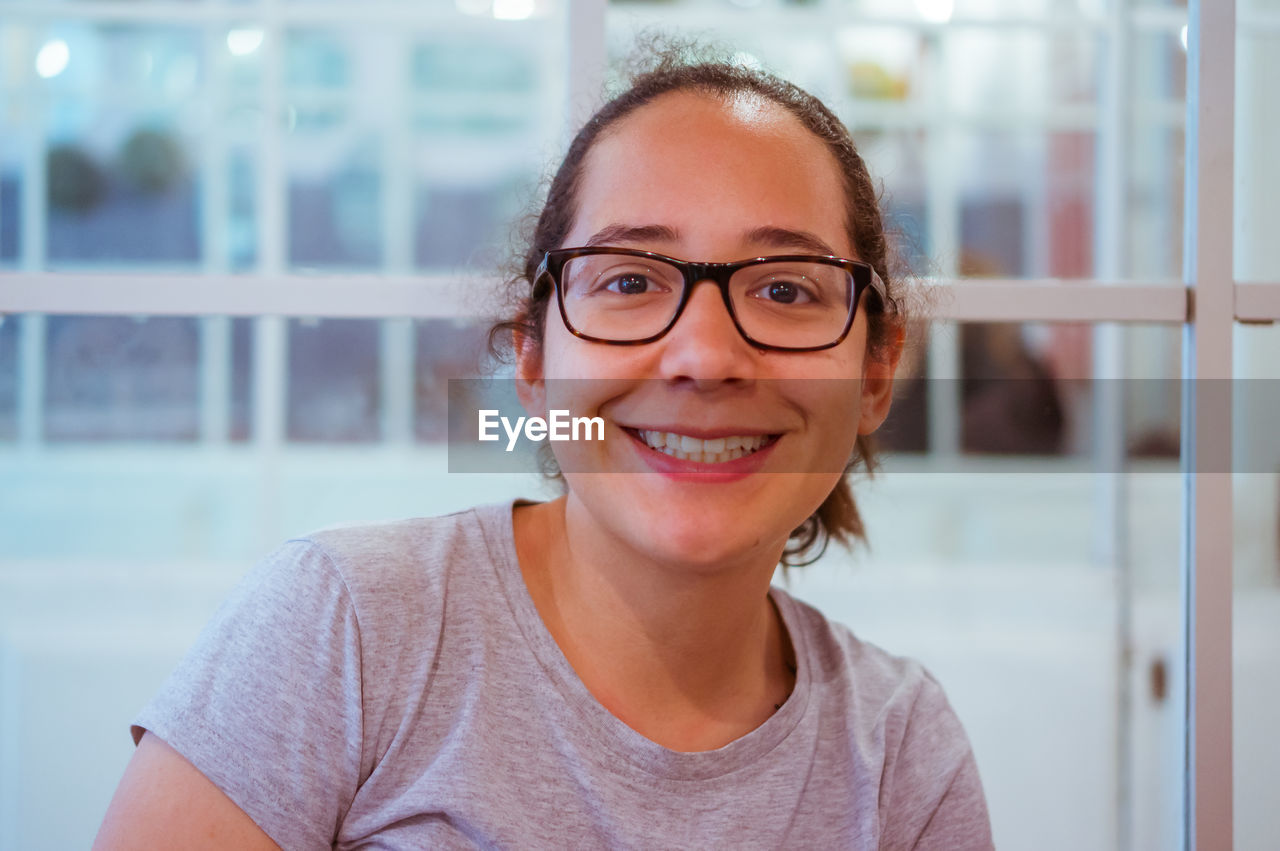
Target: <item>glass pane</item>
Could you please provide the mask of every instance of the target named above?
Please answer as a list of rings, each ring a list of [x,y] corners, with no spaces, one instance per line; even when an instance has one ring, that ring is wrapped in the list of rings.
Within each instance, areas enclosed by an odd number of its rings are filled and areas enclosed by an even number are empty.
[[[415,204],[416,238],[414,248],[414,263],[417,268],[426,269],[482,267],[505,247],[502,243],[510,229],[510,223],[519,210],[519,201],[528,197],[527,184],[523,182],[500,185],[455,187],[442,183],[420,187]]]
[[[900,28],[870,25],[866,26],[847,26],[837,32],[835,44],[841,69],[846,76],[846,94],[856,100],[863,102],[860,109],[849,111],[850,119],[865,122],[868,118],[874,123],[877,112],[887,118],[904,114],[902,110],[894,111],[893,106],[918,105],[928,91],[930,60],[936,50],[934,42],[927,34]]]
[[[355,108],[354,79],[379,57],[357,49],[356,36],[321,30],[291,30],[284,37],[284,78],[286,89],[286,139],[284,159],[289,171],[288,202],[288,258],[291,265],[302,267],[373,267],[381,265],[383,229],[381,200],[383,163],[377,113],[364,115]]]
[[[1275,673],[1280,662],[1280,446],[1274,438],[1280,410],[1280,327],[1237,326],[1235,337],[1237,380],[1233,383],[1236,472],[1233,478],[1234,548],[1234,586],[1233,613],[1234,833],[1235,848],[1248,849],[1269,847],[1280,830],[1280,815],[1267,788],[1280,763],[1280,738],[1275,729],[1275,719],[1280,712],[1280,690]]]
[[[259,229],[256,188],[259,177],[253,152],[242,147],[229,151],[226,174],[228,198],[226,246],[226,262],[229,269],[238,271],[252,269],[258,261],[258,249]]]
[[[423,444],[379,440],[379,416],[387,398],[379,386],[388,323],[378,320],[233,319],[227,324],[231,343],[225,348],[202,347],[200,337],[212,323],[193,318],[58,317],[29,314],[0,320],[0,440],[0,582],[8,568],[57,563],[156,565],[169,575],[176,560],[204,564],[234,561],[237,573],[284,538],[352,517],[368,519],[443,511],[509,492],[515,478],[446,476],[444,446],[428,444],[432,420],[447,402],[446,379],[480,375],[489,325],[480,320],[420,322],[407,354],[409,380],[402,390],[409,410],[417,413]],[[36,400],[45,402],[29,415],[44,423],[35,445],[12,444],[15,410],[29,395],[17,393],[15,376],[22,375],[20,335],[39,334]],[[201,435],[203,374],[229,366],[230,394],[207,402],[229,408],[230,435]],[[290,442],[253,443],[256,382],[265,377],[280,431]],[[262,370],[259,345],[262,341],[283,360]],[[200,358],[209,351],[220,351],[229,363],[208,363]],[[66,517],[77,517],[76,535],[65,534]],[[271,339],[277,329],[288,335],[284,348]],[[348,447],[310,446],[315,441],[346,442]],[[273,368],[289,385],[271,384]]]
[[[177,318],[136,319],[115,317],[49,317],[46,321],[44,380],[44,437],[49,441],[194,440],[198,430],[198,325],[194,320]]]
[[[883,182],[881,206],[887,228],[893,236],[892,245],[902,261],[918,273],[925,274],[932,268],[929,256],[930,238],[927,202],[928,152],[926,132],[922,130],[886,130],[850,128],[860,154],[873,170],[873,175]]]
[[[561,60],[553,48],[564,36],[536,17],[512,29],[485,23],[482,38],[460,40],[431,33],[416,35],[408,46],[405,81],[409,98],[408,145],[413,154],[405,167],[417,176],[412,203],[412,265],[432,271],[490,269],[509,248],[513,221],[526,211],[545,164],[544,157],[559,141],[564,102],[549,81],[551,71]]]
[[[81,138],[59,143],[51,138],[47,158],[49,216],[47,254],[49,261],[57,265],[116,262],[196,263],[200,255],[196,179],[190,171],[185,143],[167,126],[141,126],[141,122],[119,142],[119,158],[112,164],[105,164],[86,148],[88,140]]]
[[[332,319],[328,320],[291,320],[289,327],[287,434],[292,441],[372,442],[379,439],[380,372],[379,323],[375,320]]]
[[[1068,412],[1073,406],[1092,406],[1093,387],[1083,379],[1089,367],[1082,356],[1088,352],[1090,327],[988,324],[967,324],[959,328],[962,376],[959,389],[962,408],[960,445],[963,452],[980,454],[1061,455],[1092,443],[1086,434],[1071,434],[1072,427],[1087,429],[1089,422],[1069,421]]]
[[[253,393],[254,381],[253,371],[255,363],[254,319],[238,318],[232,320],[230,383],[229,439],[240,443],[253,438],[254,414],[255,410]]]
[[[46,253],[48,262],[63,266],[90,263],[135,263],[191,264],[199,260],[200,138],[206,115],[200,94],[208,82],[201,32],[191,28],[88,24],[66,21],[35,30],[35,70],[41,78],[31,93],[44,108],[37,112],[44,127],[47,192]]]
[[[1180,29],[1167,29],[1159,31],[1137,31],[1132,40],[1131,67],[1133,94],[1137,108],[1151,117],[1163,106],[1180,106],[1186,98],[1187,48]]]
[[[292,265],[305,268],[332,267],[350,268],[375,267],[381,264],[380,178],[378,161],[364,161],[364,156],[354,155],[352,159],[338,162],[324,176],[295,178],[289,182],[289,230],[288,257]]]
[[[15,265],[19,257],[21,234],[21,200],[23,163],[21,144],[23,136],[22,123],[23,112],[20,99],[5,90],[9,87],[0,81],[0,263],[0,268]],[[11,37],[18,31],[0,26],[0,38]],[[0,80],[4,82],[4,74],[0,71]]]
[[[924,19],[934,21],[950,19],[952,11],[955,17],[969,19],[1030,19],[1053,20],[1057,15],[1068,18],[1080,15],[1097,15],[1106,11],[1117,0],[1031,0],[1025,3],[1020,0],[916,0],[913,4]],[[874,0],[881,3],[885,0]]]
[[[207,29],[127,23],[89,23],[64,20],[37,26],[0,26],[0,39],[9,60],[0,74],[0,131],[9,123],[12,132],[0,132],[0,263],[16,255],[22,180],[39,167],[45,190],[38,204],[43,232],[33,235],[32,245],[44,247],[42,260],[61,268],[106,265],[190,266],[206,260],[211,268],[244,268],[256,260],[255,179],[256,147],[262,143],[260,97],[262,31],[248,27],[211,26]]]
[[[492,258],[505,245],[510,220],[523,210],[543,165],[542,158],[557,137],[563,100],[550,73],[562,35],[547,18],[536,18],[513,28],[500,21],[468,23],[467,35],[407,34],[386,28],[362,31],[290,30],[285,41],[286,116],[285,162],[289,173],[288,260],[295,267],[451,269]]]
[[[972,456],[1069,457],[1090,464],[1112,424],[1124,429],[1117,450],[1133,461],[1178,459],[1181,387],[1176,377],[1180,369],[1181,331],[1177,327],[1135,326],[1101,332],[1118,336],[1121,362],[1108,365],[1127,377],[1114,380],[1095,379],[1098,325],[1025,323],[1021,324],[968,323],[936,326],[930,342],[909,350],[900,366],[894,406],[885,425],[877,432],[878,441],[894,452],[927,452],[931,427],[950,431],[958,451]],[[955,380],[927,377],[931,344],[956,353],[961,378]],[[930,423],[932,417],[940,417],[941,427]]]
[[[1180,281],[1182,276],[1182,248],[1185,134],[1183,128],[1153,124],[1134,127],[1130,160],[1132,167],[1129,191],[1129,215],[1124,225],[1128,260],[1128,276],[1136,279]]]
[[[1037,133],[990,130],[950,134],[945,167],[958,192],[957,232],[940,234],[941,240],[931,253],[940,262],[946,262],[945,248],[954,245],[959,254],[955,272],[967,277],[1086,277],[1094,274],[1093,235],[1095,216],[1094,189],[1094,136],[1086,133]]]
[[[1186,49],[1177,30],[1149,32],[1137,31],[1133,36],[1129,63],[1131,83],[1128,95],[1131,116],[1130,135],[1125,167],[1129,175],[1123,245],[1124,275],[1141,280],[1182,281],[1183,191],[1185,175],[1185,129]]]
[[[1251,32],[1247,25],[1247,17],[1242,14],[1237,49],[1237,71],[1235,161],[1235,273],[1237,280],[1280,282],[1280,243],[1274,236],[1280,226],[1280,198],[1275,190],[1280,184],[1280,121],[1275,105],[1275,80],[1280,79],[1280,36],[1273,30],[1269,33]],[[1280,11],[1272,2],[1272,15]]]
[[[1115,0],[1031,0],[1027,3],[1020,0],[917,0],[915,5],[926,18],[936,19],[942,10],[954,5],[955,16],[968,18],[983,17],[995,18],[1049,17],[1074,13],[1098,13],[1107,9],[1107,3]]]
[[[14,316],[0,316],[0,441],[13,440],[17,435],[18,366],[17,349],[19,319]]]
[[[984,30],[980,28],[957,28],[946,33],[944,62],[948,72],[943,102],[952,110],[1002,116],[1020,115],[1044,120],[1054,118],[1045,111],[1056,104],[1089,104],[1096,100],[1099,62],[1096,38],[1092,34],[1069,31],[1041,32],[1016,28]]]
[[[483,323],[428,320],[416,323],[415,349],[414,436],[419,442],[442,442],[448,438],[448,383],[449,379],[474,378],[482,375],[486,362],[488,325]]]
[[[422,153],[413,158],[411,166],[417,177],[413,201],[413,263],[416,268],[439,270],[485,267],[508,246],[510,223],[522,213],[544,164],[538,160],[529,141],[540,137],[549,141],[554,132],[547,123],[548,113],[559,115],[560,107],[546,98],[546,58],[524,40],[512,40],[497,29],[488,40],[459,43],[434,36],[417,38],[411,47],[408,81],[412,110],[409,129],[413,149]]]

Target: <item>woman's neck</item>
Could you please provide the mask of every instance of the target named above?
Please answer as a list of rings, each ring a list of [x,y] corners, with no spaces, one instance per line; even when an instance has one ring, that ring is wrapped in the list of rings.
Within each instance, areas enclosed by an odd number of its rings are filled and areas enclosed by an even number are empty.
[[[590,515],[565,499],[549,503],[519,508],[515,516],[517,554],[524,579],[543,622],[586,687],[610,712],[641,734],[674,750],[707,750],[722,746],[762,724],[791,691],[795,667],[786,631],[766,592],[777,560],[733,566],[656,565],[617,543],[591,521]]]

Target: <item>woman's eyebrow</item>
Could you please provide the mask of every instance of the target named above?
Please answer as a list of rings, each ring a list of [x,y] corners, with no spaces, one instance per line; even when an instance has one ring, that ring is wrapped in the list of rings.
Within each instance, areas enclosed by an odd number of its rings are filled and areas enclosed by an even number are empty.
[[[821,239],[810,232],[775,226],[761,226],[744,234],[744,244],[763,245],[773,249],[798,251],[823,255],[837,255],[836,251]],[[676,229],[665,225],[626,225],[614,223],[604,227],[593,235],[584,243],[584,247],[624,244],[640,244],[656,242],[674,243],[679,241],[680,235]]]
[[[772,248],[797,250],[802,252],[833,256],[837,254],[830,246],[817,236],[809,232],[773,226],[763,226],[750,231],[746,236],[747,241],[753,244],[763,244]]]
[[[594,234],[584,243],[584,247],[589,247],[622,243],[675,242],[679,239],[678,232],[673,228],[663,225],[630,226],[619,224],[610,224]]]

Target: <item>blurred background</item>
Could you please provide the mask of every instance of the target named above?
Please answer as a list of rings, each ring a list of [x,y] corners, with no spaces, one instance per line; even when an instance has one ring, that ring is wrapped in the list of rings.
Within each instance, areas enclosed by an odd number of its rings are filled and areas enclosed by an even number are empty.
[[[283,539],[318,527],[439,512],[553,490],[533,477],[447,473],[447,379],[485,375],[486,304],[566,143],[643,34],[657,28],[723,45],[739,63],[772,69],[826,100],[850,127],[877,180],[902,259],[919,277],[946,283],[939,321],[918,329],[877,476],[856,486],[872,545],[790,573],[785,583],[867,640],[922,660],[942,682],[973,740],[1002,849],[1168,849],[1180,844],[1185,716],[1179,589],[1184,518],[1179,461],[1183,328],[1155,304],[1124,319],[1013,321],[992,302],[967,299],[965,284],[990,279],[1089,289],[1137,283],[1182,288],[1188,13],[1178,0],[376,0],[0,0],[0,848],[70,848],[89,844],[132,749],[127,726],[240,575]],[[1253,449],[1235,468],[1235,847],[1271,848],[1280,823],[1269,778],[1280,768],[1280,742],[1271,723],[1280,707],[1280,447],[1266,391],[1236,389],[1236,443]],[[1279,167],[1280,1],[1240,0],[1238,14],[1235,155],[1235,258],[1237,281],[1280,281]],[[1280,378],[1280,330],[1241,322],[1235,330],[1234,385],[1259,389]],[[48,313],[10,312],[5,289],[66,285],[109,304],[116,294],[135,308],[87,310],[71,296]],[[230,291],[237,309],[218,316],[200,306]],[[380,309],[399,284],[404,313]]]

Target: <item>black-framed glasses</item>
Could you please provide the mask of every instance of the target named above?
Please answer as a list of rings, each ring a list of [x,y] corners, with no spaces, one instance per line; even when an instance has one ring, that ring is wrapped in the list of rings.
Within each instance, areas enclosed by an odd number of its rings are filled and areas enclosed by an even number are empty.
[[[870,264],[833,256],[787,255],[754,258],[728,263],[687,262],[648,251],[612,247],[559,248],[545,253],[535,280],[549,274],[554,285],[562,320],[571,334],[590,341],[625,345],[650,343],[661,338],[676,324],[698,282],[711,281],[718,285],[728,313],[742,337],[758,348],[787,351],[814,351],[836,346],[846,337],[852,325],[861,294],[870,287],[884,304],[885,286]]]

